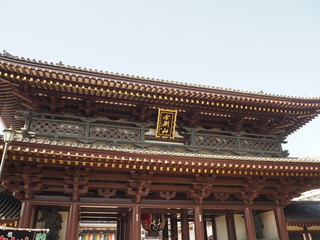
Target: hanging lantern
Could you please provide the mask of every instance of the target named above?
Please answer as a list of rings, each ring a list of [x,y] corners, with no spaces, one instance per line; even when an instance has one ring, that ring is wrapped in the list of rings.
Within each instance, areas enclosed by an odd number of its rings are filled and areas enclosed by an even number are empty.
[[[158,232],[163,230],[166,224],[166,219],[164,215],[162,214],[142,214],[141,218],[142,222],[142,227],[143,227],[145,231],[152,232]]]

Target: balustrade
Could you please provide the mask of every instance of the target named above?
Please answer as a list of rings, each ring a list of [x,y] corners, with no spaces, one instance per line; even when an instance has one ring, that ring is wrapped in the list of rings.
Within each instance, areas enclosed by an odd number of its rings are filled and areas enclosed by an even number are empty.
[[[111,144],[131,144],[136,147],[146,147],[155,146],[172,151],[195,151],[193,152],[204,151],[214,153],[220,153],[224,151],[236,154],[241,154],[252,153],[260,155],[279,155],[283,154],[280,140],[275,136],[254,134],[230,132],[217,130],[206,130],[186,128],[182,129],[183,136],[177,137],[176,140],[169,140],[157,139],[152,136],[146,134],[149,130],[155,128],[154,126],[141,123],[122,121],[116,121],[96,119],[71,117],[66,118],[58,115],[29,113],[20,118],[26,120],[27,130],[31,132],[35,132],[38,137],[46,137],[57,140],[71,139],[85,143],[105,142]]]

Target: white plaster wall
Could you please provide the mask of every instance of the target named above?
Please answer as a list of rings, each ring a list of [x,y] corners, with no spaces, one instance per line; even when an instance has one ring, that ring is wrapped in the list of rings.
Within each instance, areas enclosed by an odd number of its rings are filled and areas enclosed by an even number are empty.
[[[40,222],[36,221],[36,225],[35,228],[39,229],[43,229],[44,227],[44,222]],[[42,216],[42,215],[41,211],[39,211],[37,216],[36,217],[37,220],[41,218]]]
[[[244,214],[234,214],[235,227],[236,231],[236,236],[238,240],[248,239],[247,238],[246,229],[245,225],[245,221],[243,215]]]
[[[275,218],[274,213],[273,211],[270,211],[262,213],[259,215],[262,217],[264,225],[264,232],[265,238],[277,238],[279,237],[278,234],[276,222]]]
[[[68,240],[66,239],[65,239],[67,228],[68,216],[68,212],[58,212],[61,214],[63,222],[62,223],[62,228],[59,232],[59,234],[60,240]]]
[[[216,217],[215,220],[217,235],[217,239],[222,240],[228,240],[227,229],[226,223],[226,219],[225,216],[220,216],[222,217]]]

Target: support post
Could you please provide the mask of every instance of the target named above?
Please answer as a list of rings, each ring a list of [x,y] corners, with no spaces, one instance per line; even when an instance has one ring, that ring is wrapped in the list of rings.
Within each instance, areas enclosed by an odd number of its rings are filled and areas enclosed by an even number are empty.
[[[289,240],[287,229],[286,223],[284,215],[283,208],[281,207],[276,207],[276,209],[274,211],[277,227],[279,238],[282,240]]]
[[[176,214],[172,214],[170,215],[170,219],[171,235],[171,239],[176,240],[178,237],[178,233],[177,218]]]
[[[203,216],[203,221],[204,235],[204,240],[208,240],[207,225],[207,221],[204,215]]]
[[[181,228],[182,240],[190,240],[189,223],[189,218],[187,210],[181,213]]]
[[[119,220],[120,220],[120,231],[119,231],[120,233],[119,240],[125,240],[125,228],[126,230],[125,223],[125,217],[123,216],[121,216]]]
[[[130,236],[131,232],[132,220],[132,216],[131,218],[132,212],[133,211],[130,207],[130,210],[129,208],[126,214],[125,221],[126,219],[125,224],[125,236],[128,236],[128,239],[131,240]]]
[[[215,218],[214,216],[211,216],[212,231],[212,239],[215,240],[217,239],[216,225]]]
[[[130,224],[131,222],[130,231],[130,239],[133,240],[141,240],[141,207],[137,206],[133,206],[132,208],[132,212],[130,218],[131,216]]]
[[[246,228],[247,238],[249,240],[256,240],[256,236],[254,222],[253,218],[252,209],[249,207],[245,207],[244,212],[245,224]]]
[[[18,226],[18,228],[30,228],[32,213],[33,209],[33,205],[28,201],[22,201],[22,203],[20,215],[20,220]]]
[[[66,234],[66,239],[71,240],[78,240],[79,236],[79,206],[76,204],[71,204],[70,207],[68,217],[67,228],[68,230]]]
[[[162,231],[162,235],[163,239],[169,239],[168,228],[168,220],[166,217],[166,223],[164,229]]]
[[[231,212],[230,214],[226,214],[227,231],[228,235],[228,240],[237,240],[236,235],[235,224],[234,220],[234,216]]]
[[[195,235],[195,239],[200,240],[204,240],[204,233],[203,222],[203,218],[202,209],[199,207],[195,207],[194,210],[194,217]]]
[[[116,232],[116,239],[120,240],[121,238],[121,219],[117,219],[116,229],[117,227]]]

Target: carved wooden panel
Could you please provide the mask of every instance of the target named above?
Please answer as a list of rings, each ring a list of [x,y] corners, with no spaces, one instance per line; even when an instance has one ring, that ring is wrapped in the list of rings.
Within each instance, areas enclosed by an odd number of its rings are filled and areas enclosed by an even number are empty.
[[[196,146],[201,146],[212,147],[222,149],[237,149],[237,139],[235,138],[231,138],[219,136],[198,135],[197,135],[196,134],[195,141]]]
[[[89,137],[93,138],[112,139],[130,141],[140,141],[140,130],[136,129],[124,128],[119,128],[104,126],[94,126],[94,125],[90,127],[89,133]]]
[[[46,121],[34,120],[31,122],[30,131],[42,134],[63,135],[67,135],[79,137],[83,137],[84,136],[85,126],[83,125],[71,123],[66,123],[54,121]]]
[[[241,149],[246,150],[265,151],[272,152],[276,152],[280,151],[279,146],[280,145],[276,142],[273,142],[264,140],[248,139],[241,139],[240,143],[241,145]]]

